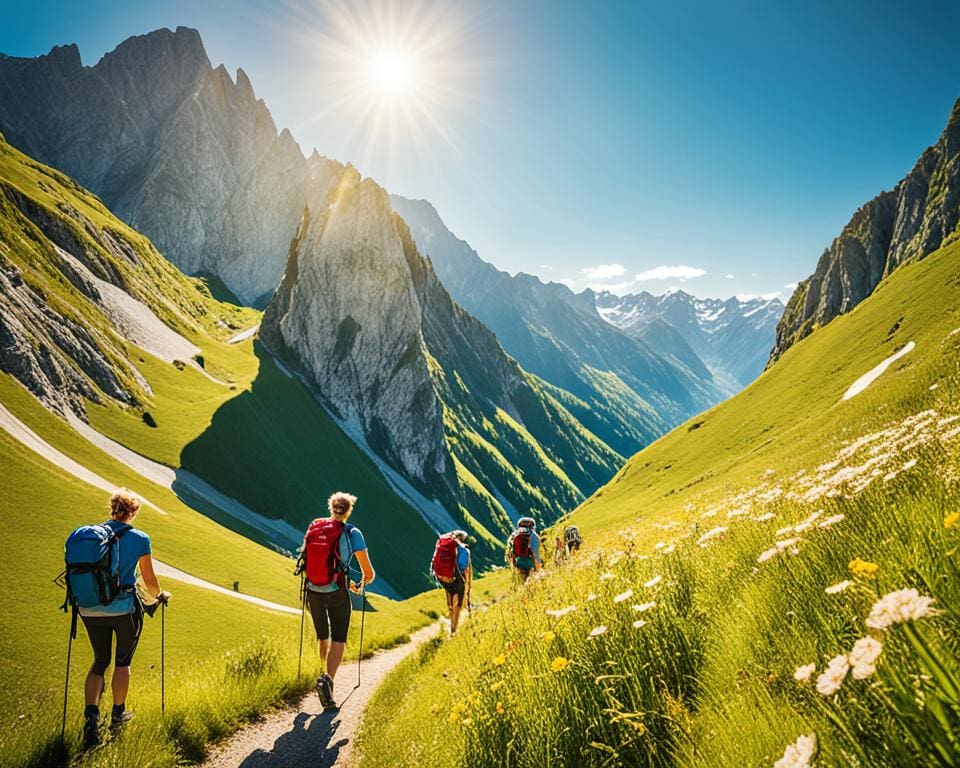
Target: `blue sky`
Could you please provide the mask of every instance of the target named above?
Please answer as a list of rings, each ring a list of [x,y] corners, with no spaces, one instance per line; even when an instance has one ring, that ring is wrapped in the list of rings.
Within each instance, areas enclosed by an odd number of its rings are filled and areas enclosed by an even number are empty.
[[[113,2],[65,3],[41,1],[4,8],[0,52],[36,56],[58,43],[77,42],[88,65],[129,35],[180,24],[199,28],[212,63],[244,68],[280,127],[289,127],[303,148],[345,160],[399,194],[430,199],[451,229],[499,267],[551,279],[658,292],[677,286],[700,296],[789,292],[787,286],[811,272],[818,257],[857,207],[904,176],[924,148],[936,140],[960,91],[960,59],[955,53],[960,4],[871,2],[743,3],[574,3],[531,0],[510,3],[342,2]],[[418,94],[429,106],[419,111],[398,96],[381,116],[391,128],[373,129],[376,112],[350,79],[350,50],[372,25],[385,45],[418,38],[420,76],[434,85]]]

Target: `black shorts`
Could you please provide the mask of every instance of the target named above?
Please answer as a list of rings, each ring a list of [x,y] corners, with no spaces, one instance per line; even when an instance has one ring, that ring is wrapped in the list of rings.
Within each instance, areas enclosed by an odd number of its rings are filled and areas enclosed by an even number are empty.
[[[110,665],[114,633],[116,634],[115,667],[129,667],[137,647],[143,624],[143,611],[138,607],[134,612],[115,616],[81,616],[94,653],[94,662],[90,671],[102,676]]]
[[[329,637],[334,642],[346,643],[351,614],[351,603],[348,591],[343,587],[334,592],[324,593],[307,590],[307,596],[317,639],[325,640]]]
[[[459,598],[459,605],[463,606],[466,586],[465,580],[462,576],[449,583],[441,582],[442,586],[449,596],[455,596]]]

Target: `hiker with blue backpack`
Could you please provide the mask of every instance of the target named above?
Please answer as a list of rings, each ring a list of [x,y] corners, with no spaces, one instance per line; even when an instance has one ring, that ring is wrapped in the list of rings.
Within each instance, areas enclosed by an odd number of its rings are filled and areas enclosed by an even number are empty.
[[[532,572],[539,571],[542,566],[540,554],[540,539],[535,529],[537,524],[532,517],[523,517],[518,521],[517,528],[511,535],[508,541],[507,552],[507,558],[513,569],[514,573],[520,577],[522,582],[526,581]]]
[[[434,555],[431,564],[431,573],[445,591],[451,635],[456,633],[463,607],[470,604],[470,592],[472,585],[472,567],[470,550],[467,545],[468,534],[464,531],[456,530],[441,536],[436,542]]]
[[[100,743],[100,701],[105,688],[105,673],[110,664],[115,637],[114,671],[111,682],[113,704],[110,720],[111,729],[116,730],[132,718],[133,714],[125,708],[130,679],[130,668],[143,626],[144,602],[148,603],[146,610],[151,616],[158,604],[166,605],[171,596],[169,592],[162,591],[154,571],[150,538],[146,533],[132,526],[141,506],[141,499],[122,488],[110,498],[110,519],[101,524],[80,527],[71,533],[65,544],[67,598],[62,609],[72,609],[71,641],[75,636],[77,615],[82,620],[95,656],[86,679],[83,737],[85,747],[90,748]],[[138,594],[138,569],[145,594]],[[66,695],[65,691],[64,722],[66,713]]]
[[[317,693],[326,712],[337,709],[333,696],[334,680],[344,655],[352,610],[349,592],[357,593],[365,601],[365,587],[375,580],[375,575],[362,532],[348,521],[356,502],[356,496],[338,491],[328,498],[329,517],[314,520],[306,530],[298,572],[305,574],[304,589],[315,631],[321,660],[322,671],[316,682]],[[360,568],[361,582],[350,579],[350,564],[355,559]]]

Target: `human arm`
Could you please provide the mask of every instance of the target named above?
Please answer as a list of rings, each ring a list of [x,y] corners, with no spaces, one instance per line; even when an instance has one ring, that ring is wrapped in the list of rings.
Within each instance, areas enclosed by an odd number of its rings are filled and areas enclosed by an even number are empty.
[[[138,561],[138,564],[143,581],[150,595],[154,597],[161,603],[166,604],[171,596],[169,592],[161,590],[154,568],[151,554],[148,553],[141,556]]]
[[[376,576],[367,549],[354,552],[356,559],[361,571],[363,580],[363,584],[370,584],[375,580]],[[358,593],[361,591],[359,583],[351,582],[351,590]]]

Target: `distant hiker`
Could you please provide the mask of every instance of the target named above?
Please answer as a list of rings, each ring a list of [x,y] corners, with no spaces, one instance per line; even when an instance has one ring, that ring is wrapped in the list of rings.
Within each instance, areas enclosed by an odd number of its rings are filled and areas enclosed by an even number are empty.
[[[451,635],[456,632],[463,605],[469,605],[470,592],[472,584],[472,566],[470,550],[467,546],[467,532],[458,529],[442,536],[437,541],[431,567],[434,578],[438,581],[445,591],[450,624]]]
[[[149,603],[148,612],[152,615],[158,603],[166,605],[172,595],[161,589],[154,571],[149,536],[131,525],[141,506],[141,499],[122,488],[110,498],[110,519],[103,524],[80,527],[71,533],[65,544],[67,603],[78,612],[87,632],[95,657],[85,682],[84,743],[88,749],[100,743],[100,700],[105,688],[105,673],[111,662],[113,638],[116,634],[115,667],[111,682],[113,703],[110,728],[118,728],[134,716],[125,707],[130,679],[130,667],[143,625],[144,607],[137,593],[138,571]]]
[[[239,581],[235,580],[233,583],[233,591],[235,592],[239,592]]]
[[[319,647],[322,671],[316,683],[317,691],[325,710],[337,709],[333,697],[334,680],[344,654],[351,615],[351,605],[348,589],[363,596],[365,586],[373,582],[375,577],[363,535],[359,529],[347,522],[356,502],[356,496],[339,491],[328,498],[329,517],[313,520],[306,533],[303,546],[306,580],[306,593]],[[362,581],[357,582],[350,580],[350,563],[355,557],[362,574]]]
[[[571,554],[578,552],[582,544],[582,538],[578,529],[576,526],[569,525],[563,528],[562,534],[556,537],[555,562],[560,563],[566,561]]]
[[[507,556],[516,573],[526,582],[532,571],[539,571],[542,566],[540,555],[540,539],[535,530],[536,524],[534,519],[529,517],[519,519],[517,529],[512,533],[508,543]]]

